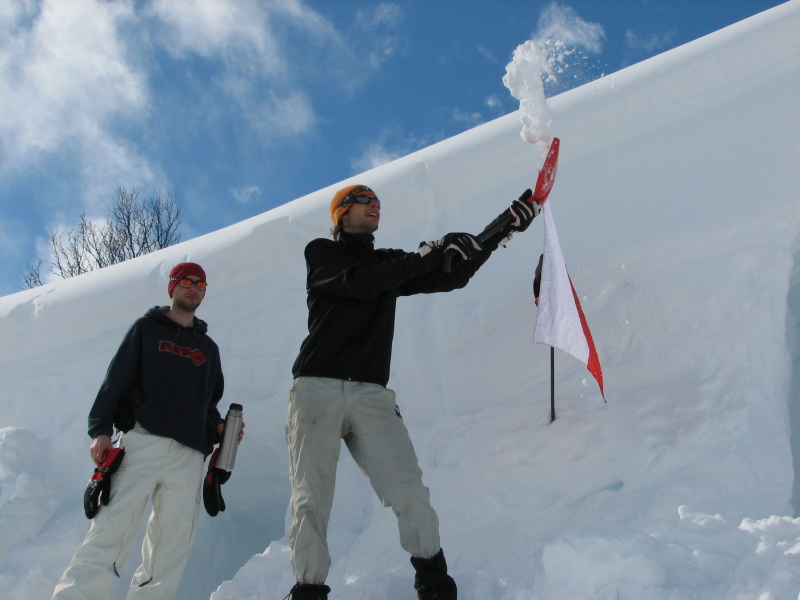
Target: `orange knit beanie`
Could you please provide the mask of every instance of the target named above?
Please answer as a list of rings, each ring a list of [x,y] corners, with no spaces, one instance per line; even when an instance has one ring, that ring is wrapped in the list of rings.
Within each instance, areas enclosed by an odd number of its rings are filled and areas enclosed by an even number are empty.
[[[356,195],[365,195],[377,198],[373,190],[364,185],[356,184],[341,189],[335,193],[330,204],[330,214],[332,222],[335,226],[339,226],[340,222],[341,216],[351,208],[352,202],[342,206],[342,204],[354,191]]]

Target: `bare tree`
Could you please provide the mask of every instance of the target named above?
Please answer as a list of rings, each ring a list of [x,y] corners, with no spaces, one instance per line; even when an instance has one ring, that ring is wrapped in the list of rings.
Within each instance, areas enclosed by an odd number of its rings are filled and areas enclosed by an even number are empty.
[[[42,261],[40,258],[36,263],[27,263],[25,272],[23,274],[23,279],[24,289],[28,289],[42,285],[40,272]]]
[[[115,192],[113,203],[107,215],[104,223],[91,221],[82,212],[78,224],[63,233],[57,228],[50,231],[51,272],[63,278],[67,278],[143,255],[172,245],[180,241],[181,210],[171,194],[166,195],[156,192],[147,200],[141,200],[137,188],[128,189],[121,186]],[[41,284],[40,272],[41,264],[40,259],[37,264],[28,264],[22,279],[26,289]]]

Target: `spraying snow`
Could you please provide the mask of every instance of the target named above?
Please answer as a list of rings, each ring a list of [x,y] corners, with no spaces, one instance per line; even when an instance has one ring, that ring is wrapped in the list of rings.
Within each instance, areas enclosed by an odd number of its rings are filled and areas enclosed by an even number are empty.
[[[543,156],[547,153],[552,137],[550,133],[552,118],[545,96],[543,77],[552,77],[552,70],[542,47],[537,41],[529,40],[515,49],[512,60],[507,66],[503,82],[510,92],[520,103],[519,113],[523,126],[520,134],[523,140],[538,147]]]

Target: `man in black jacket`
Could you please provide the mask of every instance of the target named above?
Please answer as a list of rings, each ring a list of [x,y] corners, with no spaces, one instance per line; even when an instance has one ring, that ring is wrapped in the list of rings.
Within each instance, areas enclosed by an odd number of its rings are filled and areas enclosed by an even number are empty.
[[[290,538],[293,568],[297,583],[290,593],[292,600],[325,600],[330,589],[325,583],[330,563],[326,538],[341,438],[385,506],[391,507],[398,518],[401,546],[409,552],[416,571],[415,584],[419,599],[456,600],[456,582],[449,575],[440,542],[438,517],[433,507],[407,430],[396,406],[394,392],[386,387],[389,377],[397,297],[423,293],[445,292],[464,287],[509,231],[483,243],[467,233],[452,233],[435,242],[421,243],[418,252],[374,248],[374,234],[380,222],[380,201],[369,187],[353,184],[335,193],[330,206],[334,240],[315,239],[306,246],[308,322],[309,330],[294,364],[286,429],[292,489]],[[523,231],[538,212],[538,206],[516,201],[509,210],[513,218],[512,230]],[[442,269],[444,252],[453,252],[461,261],[449,274]]]
[[[90,531],[54,590],[53,600],[105,599],[134,543],[148,500],[153,504],[142,549],[142,563],[133,576],[127,600],[174,599],[192,545],[200,497],[204,458],[219,440],[224,424],[217,407],[224,385],[218,346],[207,334],[207,324],[193,315],[206,295],[206,273],[195,263],[180,263],[171,270],[168,289],[172,305],[153,308],[132,324],[113,359],[89,414],[90,455],[99,468],[114,449],[111,438],[114,427],[123,431],[118,443],[125,455],[113,477],[107,500],[92,519]]]

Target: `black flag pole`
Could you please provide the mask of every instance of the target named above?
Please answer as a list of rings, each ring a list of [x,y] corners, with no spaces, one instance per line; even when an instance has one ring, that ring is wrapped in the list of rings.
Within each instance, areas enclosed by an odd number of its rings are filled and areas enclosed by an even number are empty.
[[[555,348],[551,345],[550,350],[550,367],[551,387],[550,408],[550,424],[556,419],[555,411],[555,396],[554,355]],[[543,260],[543,254],[541,254],[535,271],[535,275],[533,283],[533,290],[536,304],[538,307],[538,301],[540,293],[541,279]]]
[[[551,409],[550,424],[554,421],[556,417],[555,412],[555,398],[554,357],[554,347],[550,346],[550,365],[551,387]]]

